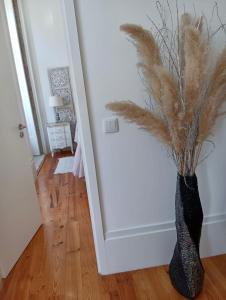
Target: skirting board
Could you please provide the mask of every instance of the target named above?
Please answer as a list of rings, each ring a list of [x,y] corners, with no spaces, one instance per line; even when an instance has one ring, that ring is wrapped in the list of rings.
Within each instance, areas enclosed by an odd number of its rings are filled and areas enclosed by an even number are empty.
[[[166,222],[168,223],[155,224],[147,226],[131,228],[123,230],[107,232],[105,234],[105,247],[108,264],[108,273],[103,275],[116,273],[162,265],[169,264],[172,257],[176,239],[176,232],[174,222]],[[218,255],[226,253],[226,214],[219,214],[205,217],[202,231],[201,246],[201,256],[205,257]]]

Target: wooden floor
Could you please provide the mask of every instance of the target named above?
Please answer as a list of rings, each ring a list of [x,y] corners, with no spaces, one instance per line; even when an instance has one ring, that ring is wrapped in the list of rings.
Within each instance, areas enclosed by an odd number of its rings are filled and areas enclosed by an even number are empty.
[[[102,277],[97,272],[86,192],[84,181],[74,178],[72,174],[53,175],[57,160],[48,157],[41,170],[37,182],[37,190],[42,212],[44,225],[39,230],[8,277],[3,283],[0,294],[0,300],[25,300],[29,299],[36,300],[76,300],[119,300],[169,300],[184,299],[173,288],[170,283],[167,272],[167,267],[161,267]],[[198,299],[226,299],[226,256],[220,256],[203,261],[206,272],[204,290]]]

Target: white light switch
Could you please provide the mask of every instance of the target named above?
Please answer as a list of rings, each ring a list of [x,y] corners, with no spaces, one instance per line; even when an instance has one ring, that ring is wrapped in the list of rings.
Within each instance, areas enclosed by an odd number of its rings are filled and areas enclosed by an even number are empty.
[[[118,118],[116,118],[110,117],[112,118],[107,118],[103,120],[103,129],[104,133],[114,133],[119,131],[119,125]]]

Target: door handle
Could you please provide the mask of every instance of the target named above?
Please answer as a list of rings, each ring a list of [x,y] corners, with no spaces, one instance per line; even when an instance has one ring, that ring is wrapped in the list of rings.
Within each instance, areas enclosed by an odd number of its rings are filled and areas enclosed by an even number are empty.
[[[22,124],[19,124],[18,127],[19,132],[20,131],[26,128],[26,126]]]

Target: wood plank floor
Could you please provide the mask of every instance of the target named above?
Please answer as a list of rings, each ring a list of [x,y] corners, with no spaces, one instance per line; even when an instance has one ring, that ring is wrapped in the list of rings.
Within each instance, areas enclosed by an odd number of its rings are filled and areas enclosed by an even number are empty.
[[[169,280],[166,266],[108,276],[99,276],[97,271],[87,199],[86,189],[84,181],[74,178],[72,174],[52,175],[57,162],[56,158],[48,157],[39,174],[37,181],[37,190],[40,202],[44,224],[39,230],[8,277],[3,283],[0,294],[0,300],[25,300],[29,299],[36,300],[119,300],[171,300],[184,299],[172,287]],[[226,255],[203,260],[206,272],[204,290],[198,299],[226,299]]]

